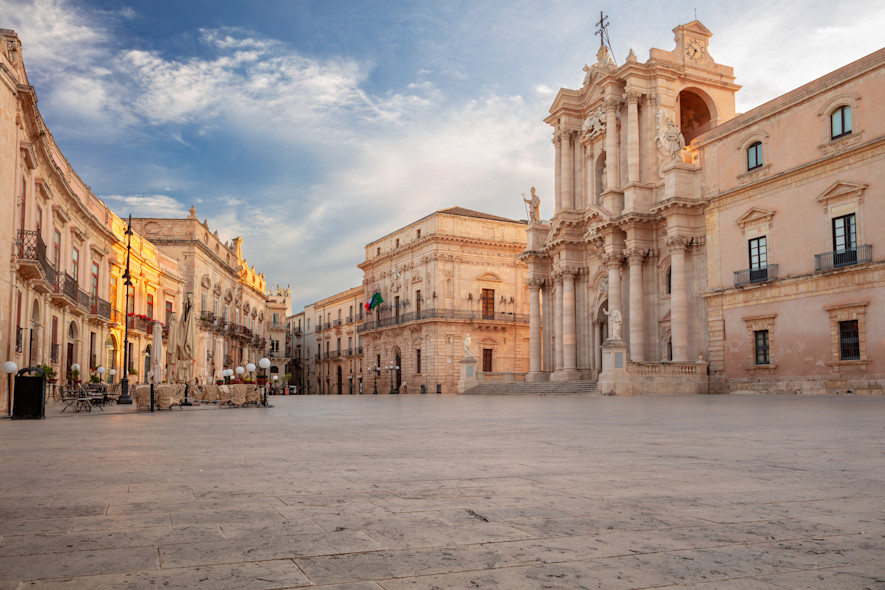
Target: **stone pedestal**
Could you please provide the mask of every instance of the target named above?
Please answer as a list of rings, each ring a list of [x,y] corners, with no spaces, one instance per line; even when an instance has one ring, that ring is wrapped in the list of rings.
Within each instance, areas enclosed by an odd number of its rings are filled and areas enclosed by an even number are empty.
[[[605,395],[627,395],[632,394],[629,377],[627,373],[627,347],[624,341],[620,339],[609,339],[602,346],[602,366],[598,381],[598,390]]]
[[[526,382],[545,382],[550,380],[548,374],[542,371],[532,372],[527,373],[525,378]]]
[[[460,362],[460,377],[457,386],[457,392],[461,394],[470,389],[478,385],[476,370],[477,359],[472,356],[465,356]]]

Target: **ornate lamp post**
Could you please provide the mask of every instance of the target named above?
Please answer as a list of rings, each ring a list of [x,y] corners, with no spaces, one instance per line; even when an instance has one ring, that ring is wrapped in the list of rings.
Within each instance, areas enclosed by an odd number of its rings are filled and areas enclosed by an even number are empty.
[[[129,327],[128,310],[128,305],[129,289],[132,285],[130,270],[131,236],[133,235],[131,223],[131,213],[129,216],[127,229],[125,233],[127,237],[127,254],[125,271],[123,275],[125,292],[124,297],[124,349],[123,376],[121,380],[121,394],[117,403],[131,405],[133,401],[129,395],[129,381],[128,377],[129,371],[129,350],[128,331]]]
[[[374,375],[373,395],[377,395],[377,377],[380,372],[381,368],[374,363],[369,369]]]
[[[247,364],[245,368],[246,370],[252,377],[254,380],[254,373],[256,369],[256,365],[255,364],[251,362]]]
[[[263,404],[266,408],[267,404],[267,386],[268,388],[267,379],[267,369],[270,367],[271,363],[268,358],[264,357],[259,360],[259,367],[263,369],[265,377],[264,398]]]
[[[394,394],[394,388],[393,384],[394,378],[394,372],[399,370],[399,366],[395,365],[392,360],[385,369],[385,370],[389,372],[390,376],[390,387],[389,394]]]

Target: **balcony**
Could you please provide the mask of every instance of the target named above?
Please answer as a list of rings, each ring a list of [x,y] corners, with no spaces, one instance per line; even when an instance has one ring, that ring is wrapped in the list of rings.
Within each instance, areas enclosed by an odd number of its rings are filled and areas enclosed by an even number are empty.
[[[356,328],[359,333],[411,322],[436,319],[443,320],[482,322],[490,322],[514,324],[529,324],[528,314],[520,314],[504,312],[491,313],[474,310],[465,310],[432,308],[383,318],[378,318],[374,321],[367,321]]]
[[[303,333],[301,328],[297,328],[293,331],[293,335],[296,337],[300,337],[304,334]]]
[[[323,325],[323,330],[329,330],[331,326],[330,322],[325,322]]]
[[[344,356],[353,356],[353,348],[349,348],[345,351],[344,352]]]
[[[337,319],[332,322],[332,326],[334,327],[338,327],[342,326],[343,323],[341,319]]]
[[[358,346],[356,350],[356,354],[358,355],[362,355],[363,353],[363,346]]]
[[[71,275],[66,272],[57,272],[56,279],[52,289],[52,297],[58,302],[67,304],[75,307],[78,303],[78,285]]]
[[[16,255],[19,263],[19,271],[25,278],[44,279],[46,287],[55,282],[55,272],[53,267],[46,258],[46,246],[39,232],[32,230],[19,230]]]
[[[353,323],[354,319],[355,318],[351,315],[346,318],[346,323],[349,324]]]
[[[110,317],[111,323],[119,325],[123,323],[125,315],[123,312],[115,308],[111,308]]]
[[[316,353],[315,358],[316,362],[317,361],[321,360],[322,355],[320,353]]]
[[[89,315],[109,321],[111,320],[111,307],[110,303],[97,296],[93,295],[89,296],[88,305],[88,311]]]
[[[857,264],[868,263],[872,261],[872,249],[871,245],[862,245],[855,248],[834,251],[815,255],[815,271],[823,271]]]
[[[143,317],[135,315],[128,315],[128,329],[131,331],[137,331],[145,333],[149,333],[153,320]]]
[[[749,284],[760,283],[778,279],[778,264],[770,264],[768,265],[734,272],[734,286],[739,287]]]

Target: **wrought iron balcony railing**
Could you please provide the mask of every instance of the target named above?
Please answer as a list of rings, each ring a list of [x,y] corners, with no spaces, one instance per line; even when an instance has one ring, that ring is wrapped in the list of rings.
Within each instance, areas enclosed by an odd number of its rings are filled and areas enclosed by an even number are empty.
[[[54,292],[68,297],[71,302],[78,303],[78,285],[71,275],[66,272],[58,272],[56,275],[56,280],[54,286]]]
[[[815,255],[815,271],[820,271],[858,264],[864,263],[868,263],[872,261],[872,245],[862,245],[853,248],[824,253]]]
[[[770,264],[768,265],[734,272],[734,286],[737,287],[748,284],[757,283],[774,280],[778,278],[778,264]]]
[[[417,321],[432,319],[445,319],[475,321],[489,321],[519,324],[527,324],[529,320],[528,314],[520,314],[505,312],[498,312],[492,313],[473,310],[464,310],[437,308],[431,308],[384,318],[378,318],[372,322],[368,320],[362,325],[358,326],[357,332],[361,333],[366,331]]]
[[[92,315],[101,317],[107,320],[111,320],[111,306],[109,302],[97,296],[94,295],[89,297],[89,314]]]

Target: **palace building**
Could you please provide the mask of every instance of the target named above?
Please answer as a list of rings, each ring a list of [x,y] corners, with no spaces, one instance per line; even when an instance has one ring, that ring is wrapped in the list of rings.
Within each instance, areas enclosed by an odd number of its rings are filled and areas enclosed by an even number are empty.
[[[675,27],[675,49],[652,49],[644,64],[632,53],[617,67],[603,45],[579,89],[560,89],[545,121],[552,127],[555,158],[555,214],[548,223],[533,217],[527,229],[527,247],[521,257],[528,265],[526,283],[531,292],[529,380],[597,380],[604,393],[696,393],[753,390],[807,392],[882,392],[885,382],[885,266],[883,261],[885,209],[885,110],[876,107],[885,95],[885,50],[881,50],[743,114],[736,115],[734,70],[715,61],[709,43],[712,33],[698,21]]]

